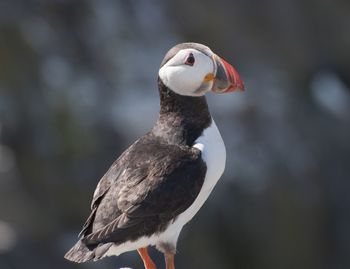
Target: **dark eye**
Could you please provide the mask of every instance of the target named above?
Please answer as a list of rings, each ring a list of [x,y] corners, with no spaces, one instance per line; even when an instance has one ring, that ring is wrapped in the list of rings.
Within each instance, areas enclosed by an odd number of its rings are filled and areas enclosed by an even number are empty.
[[[195,59],[192,53],[190,53],[185,62],[186,65],[194,66],[192,65],[195,63]]]

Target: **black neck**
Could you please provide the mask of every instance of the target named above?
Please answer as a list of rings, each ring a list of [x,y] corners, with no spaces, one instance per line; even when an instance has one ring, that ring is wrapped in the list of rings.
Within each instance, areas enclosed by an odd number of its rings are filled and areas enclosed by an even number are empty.
[[[177,94],[171,90],[158,78],[158,83],[160,98],[160,113],[159,118],[152,130],[151,133],[166,143],[187,145],[191,146],[196,139],[202,134],[203,130],[211,124],[211,118],[206,100],[204,96],[198,97],[185,96]]]

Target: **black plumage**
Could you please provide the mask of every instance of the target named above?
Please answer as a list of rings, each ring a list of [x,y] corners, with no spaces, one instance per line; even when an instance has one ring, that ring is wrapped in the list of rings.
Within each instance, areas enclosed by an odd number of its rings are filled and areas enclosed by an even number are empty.
[[[91,206],[92,211],[80,234],[80,240],[64,257],[77,263],[101,258],[113,244],[120,244],[127,241],[134,241],[143,236],[147,236],[164,231],[171,221],[184,211],[193,203],[200,191],[206,174],[206,165],[202,158],[199,150],[191,147],[194,142],[212,122],[205,97],[193,97],[179,95],[169,89],[158,79],[161,108],[159,118],[152,129],[127,149],[110,168],[100,181],[96,189]],[[162,64],[177,51],[168,52]]]

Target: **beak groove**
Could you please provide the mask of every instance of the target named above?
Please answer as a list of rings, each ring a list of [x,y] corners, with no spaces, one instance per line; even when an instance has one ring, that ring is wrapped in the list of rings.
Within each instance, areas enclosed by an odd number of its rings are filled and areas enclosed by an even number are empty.
[[[235,91],[240,90],[238,91],[243,91],[244,89],[244,85],[238,73],[232,65],[231,65],[223,59],[216,55],[214,55],[214,59],[217,69],[216,67],[216,72],[214,84],[212,90],[213,92],[218,93],[226,93]]]

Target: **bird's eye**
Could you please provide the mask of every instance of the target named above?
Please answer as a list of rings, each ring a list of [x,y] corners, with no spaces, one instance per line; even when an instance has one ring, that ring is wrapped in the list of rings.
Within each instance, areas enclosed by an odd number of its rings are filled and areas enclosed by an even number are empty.
[[[186,65],[193,66],[194,62],[195,64],[195,59],[192,53],[190,53],[185,62]]]

